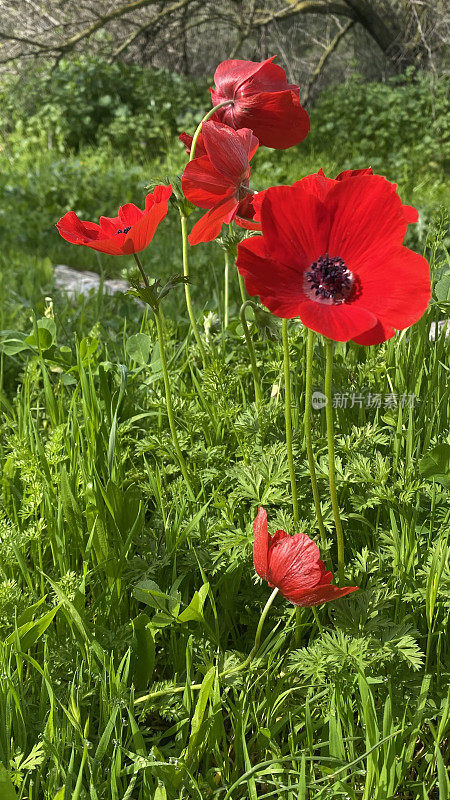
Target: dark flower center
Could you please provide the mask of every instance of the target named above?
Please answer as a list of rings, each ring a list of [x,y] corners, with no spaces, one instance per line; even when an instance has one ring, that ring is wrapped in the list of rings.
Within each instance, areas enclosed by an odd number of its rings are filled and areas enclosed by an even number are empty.
[[[342,258],[335,256],[330,256],[326,253],[311,265],[309,270],[305,274],[306,281],[310,296],[314,299],[330,302],[334,304],[339,304],[348,299],[353,287],[353,277]]]
[[[123,229],[119,229],[116,231],[116,235],[119,234],[127,234],[131,228],[133,226],[128,226]]]

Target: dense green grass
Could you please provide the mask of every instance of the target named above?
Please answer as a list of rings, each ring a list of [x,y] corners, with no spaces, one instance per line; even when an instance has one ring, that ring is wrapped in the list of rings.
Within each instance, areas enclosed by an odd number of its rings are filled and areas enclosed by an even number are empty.
[[[170,370],[178,431],[196,496],[189,501],[170,439],[154,321],[129,298],[95,296],[72,305],[54,291],[36,347],[31,308],[37,287],[16,285],[10,278],[17,295],[4,306],[4,326],[31,336],[27,351],[21,334],[3,333],[1,450],[0,611],[3,627],[0,651],[0,749],[2,797],[9,799],[11,783],[28,800],[121,800],[125,798],[282,798],[288,800],[347,798],[366,800],[448,798],[449,781],[445,767],[449,701],[447,696],[448,550],[448,466],[436,467],[427,455],[449,441],[448,345],[443,335],[430,342],[429,327],[449,310],[436,301],[418,324],[381,347],[364,348],[349,344],[336,346],[334,392],[414,394],[419,400],[413,408],[336,408],[338,488],[345,530],[348,581],[361,587],[353,596],[319,610],[317,619],[305,608],[296,621],[294,608],[278,596],[264,625],[262,646],[248,669],[228,677],[221,672],[240,663],[249,652],[269,587],[254,580],[251,525],[259,503],[267,507],[271,531],[280,526],[294,533],[285,450],[281,345],[253,331],[265,400],[258,416],[246,349],[237,320],[237,286],[233,289],[232,320],[226,332],[217,324],[208,335],[208,365],[203,371],[188,328],[180,286],[168,298],[179,314],[166,322]],[[303,438],[305,332],[298,323],[290,323],[295,458],[303,531],[317,537]],[[314,441],[330,557],[336,563],[332,516],[328,499],[324,411],[314,413]],[[445,224],[430,229],[426,249],[436,280],[447,267],[442,241]],[[324,369],[323,345],[316,341],[314,387],[322,389]],[[203,277],[193,265],[198,301]],[[221,299],[219,280],[216,297],[208,297],[209,308]],[[143,354],[137,354],[135,335],[140,332]],[[41,282],[46,280],[46,265],[39,261]],[[20,309],[16,298],[22,289],[26,296]],[[150,270],[152,249],[143,255]]]

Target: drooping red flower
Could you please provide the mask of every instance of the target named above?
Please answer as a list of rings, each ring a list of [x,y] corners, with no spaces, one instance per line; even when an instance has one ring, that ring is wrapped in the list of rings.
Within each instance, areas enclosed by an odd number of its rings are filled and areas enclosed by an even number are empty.
[[[86,246],[106,254],[115,255],[127,255],[137,253],[145,249],[152,239],[160,222],[166,217],[168,209],[168,202],[173,190],[170,186],[158,185],[153,191],[146,196],[144,212],[131,202],[119,208],[117,218],[100,217],[99,224],[80,220],[73,210],[65,214],[56,225],[61,236],[66,240],[72,243]]]
[[[417,212],[411,207],[402,205],[394,184],[368,170],[341,173],[336,180],[327,179],[322,172],[308,176],[291,186],[274,187],[266,190],[261,206],[262,237],[248,239],[238,245],[237,265],[251,296],[257,295],[273,314],[283,318],[299,317],[305,326],[335,341],[351,340],[364,345],[378,344],[392,337],[397,329],[407,328],[422,316],[430,299],[429,265],[423,257],[403,246],[407,225],[417,219]]]
[[[239,60],[226,60],[219,65],[214,76],[215,88],[210,90],[214,106],[228,100],[233,103],[216,111],[216,118],[235,129],[250,128],[255,134],[262,145],[277,149],[286,149],[299,143],[305,138],[310,128],[310,121],[307,113],[302,107],[299,100],[300,90],[296,84],[287,84],[286,73],[280,66],[273,63],[275,56],[264,61],[258,62]]]
[[[291,536],[282,530],[277,530],[273,537],[269,533],[267,523],[267,513],[260,507],[253,524],[254,539],[253,556],[255,570],[259,576],[268,582],[270,586],[277,587],[283,596],[297,606],[314,606],[343,597],[352,592],[356,591],[358,587],[339,587],[331,585],[332,573],[326,569],[317,546],[306,534],[300,533]]]
[[[230,223],[235,216],[244,217],[252,211],[249,200],[254,193],[249,189],[250,161],[258,146],[258,140],[249,129],[244,128],[236,131],[224,124],[212,121],[204,122],[202,130],[202,146],[207,154],[195,158],[186,165],[182,178],[182,187],[185,197],[196,206],[209,210],[195,225],[188,238],[191,245],[213,240],[219,235],[223,223]]]

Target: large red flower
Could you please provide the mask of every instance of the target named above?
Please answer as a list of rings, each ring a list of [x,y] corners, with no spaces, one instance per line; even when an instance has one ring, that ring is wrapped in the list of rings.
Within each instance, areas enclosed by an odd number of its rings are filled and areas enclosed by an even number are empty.
[[[397,329],[407,328],[422,316],[430,299],[429,265],[423,257],[402,246],[408,223],[418,220],[416,210],[402,204],[394,184],[368,170],[342,172],[336,181],[326,178],[322,172],[307,177],[290,186],[273,187],[265,191],[261,206],[262,237],[255,237],[239,243],[237,265],[250,295],[257,295],[273,314],[283,318],[299,317],[306,326],[336,341],[353,341],[366,345],[378,344],[392,337]]]
[[[191,245],[213,240],[219,235],[223,222],[228,223],[237,216],[243,217],[254,212],[250,201],[253,192],[249,189],[250,161],[258,146],[258,140],[249,129],[244,128],[236,131],[224,124],[212,121],[204,122],[202,130],[202,146],[206,154],[195,158],[186,165],[182,178],[182,187],[186,198],[196,206],[209,210],[196,224],[188,237]]]
[[[219,65],[214,76],[215,88],[210,90],[214,106],[228,100],[233,103],[216,111],[216,118],[236,129],[247,127],[253,131],[262,145],[277,149],[285,149],[301,142],[306,136],[310,128],[310,122],[307,112],[302,108],[299,98],[300,91],[299,86],[287,83],[285,71],[279,66],[273,63],[274,56],[264,61],[258,62],[239,60],[226,60]]]
[[[332,573],[326,569],[317,546],[306,534],[298,533],[290,537],[284,530],[279,530],[271,537],[268,531],[266,510],[259,508],[257,516],[253,524],[254,540],[253,557],[255,570],[259,576],[268,582],[270,586],[277,587],[284,597],[294,604],[300,606],[313,606],[337,599],[357,590],[358,587],[339,587],[331,585]]]
[[[163,185],[155,186],[154,191],[146,196],[144,211],[140,210],[135,204],[129,203],[119,208],[117,218],[100,217],[99,224],[79,220],[78,216],[72,211],[65,214],[56,225],[61,236],[66,240],[72,243],[86,246],[98,251],[112,255],[127,255],[140,252],[146,248],[152,239],[160,222],[166,217],[168,209],[168,201],[172,193],[172,188]]]

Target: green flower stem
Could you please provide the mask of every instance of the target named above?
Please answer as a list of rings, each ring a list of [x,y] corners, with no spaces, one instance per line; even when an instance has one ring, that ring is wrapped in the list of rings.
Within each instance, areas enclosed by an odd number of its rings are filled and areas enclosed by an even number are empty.
[[[195,497],[188,474],[185,461],[180,447],[176,428],[172,402],[170,385],[165,350],[164,327],[162,311],[160,305],[158,310],[154,312],[157,329],[159,347],[165,390],[167,411],[172,438],[173,445],[179,462],[181,471],[187,487],[191,499],[195,499]],[[135,260],[142,277],[145,286],[148,288],[149,284],[148,278],[136,253],[134,255]]]
[[[181,471],[191,499],[196,499],[192,488],[184,458],[180,447],[176,428],[172,402],[169,378],[165,350],[163,323],[163,318],[160,306],[155,314],[155,318],[157,329],[160,354],[161,364],[163,374],[166,398],[167,411],[172,438],[173,445],[179,462]]]
[[[320,502],[315,466],[312,442],[311,413],[312,379],[312,368],[314,348],[314,332],[308,329],[306,360],[305,403],[304,425],[304,429],[309,469],[314,502],[316,514],[322,545],[322,547],[326,547],[327,539],[326,531],[324,525]]]
[[[192,161],[195,156],[195,152],[197,141],[201,131],[203,123],[207,121],[215,114],[217,110],[227,105],[232,105],[234,101],[230,100],[222,102],[211,109],[203,118],[197,127],[192,140],[191,147],[190,156],[189,160]]]
[[[299,520],[298,501],[295,474],[292,444],[292,424],[291,401],[291,390],[290,369],[289,346],[287,320],[282,318],[282,333],[283,355],[284,371],[285,393],[285,417],[286,439],[286,445],[291,487],[294,524],[297,527]]]
[[[225,259],[224,282],[224,315],[223,317],[225,330],[228,326],[229,318],[229,278],[230,256],[228,250],[225,250]]]
[[[134,258],[135,260],[143,280],[144,284],[148,289],[150,285],[146,274],[139,257],[135,252],[134,254]]]
[[[237,271],[239,285],[241,296],[243,302],[246,302],[247,298],[244,280],[238,270]]]
[[[333,341],[329,339],[325,339],[326,359],[325,390],[325,395],[327,399],[326,408],[327,439],[328,441],[328,465],[330,493],[333,513],[337,537],[338,559],[338,570],[339,582],[342,586],[345,578],[344,573],[345,568],[344,555],[344,539],[339,510],[336,487],[335,464],[334,431],[332,397],[332,377],[333,355]]]
[[[219,674],[219,678],[223,678],[230,675],[235,674],[243,670],[249,665],[256,654],[259,648],[263,626],[269,610],[279,590],[275,588],[268,599],[262,612],[255,636],[254,645],[246,659],[239,665],[229,670],[225,670]],[[184,692],[185,686],[168,687],[135,699],[135,704],[140,704],[166,695]],[[196,684],[191,684],[189,688],[192,690],[199,690],[203,684],[200,683]]]
[[[242,305],[240,311],[240,318],[249,354],[254,385],[255,399],[256,405],[258,406],[262,403],[261,380],[259,370],[257,365],[255,353],[252,340],[245,316],[245,311],[247,307],[255,307],[254,301],[246,300]]]
[[[206,353],[200,336],[193,309],[189,283],[184,283],[186,303],[191,325],[204,366],[206,361]],[[188,241],[187,222],[187,218],[180,212],[182,236],[183,275],[189,279],[190,275],[189,272],[188,251],[189,245]]]
[[[236,267],[236,271],[238,279],[240,292],[243,304],[248,299],[246,293],[244,280],[238,270],[236,261],[234,261]],[[233,234],[233,223],[231,222],[228,227],[230,238]]]
[[[277,586],[272,592],[267,601],[262,612],[255,636],[254,645],[245,661],[233,669],[221,673],[219,677],[227,676],[241,671],[249,665],[259,648],[262,630],[266,617],[274,599],[279,591]]]

